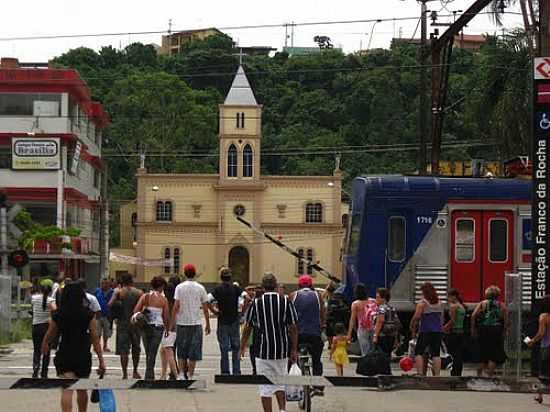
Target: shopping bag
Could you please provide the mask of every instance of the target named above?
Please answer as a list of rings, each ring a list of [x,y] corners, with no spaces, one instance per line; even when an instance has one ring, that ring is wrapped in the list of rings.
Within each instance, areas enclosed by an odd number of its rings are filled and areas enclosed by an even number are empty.
[[[100,412],[116,412],[116,402],[113,390],[109,389],[100,389],[99,392],[99,406]]]
[[[441,368],[449,370],[452,369],[453,365],[453,358],[449,352],[448,351],[446,344],[442,341],[440,353],[441,361]]]
[[[366,376],[385,375],[391,375],[390,357],[379,348],[375,347],[372,351],[366,354],[366,355],[359,359],[356,369],[356,374]]]
[[[116,402],[113,390],[109,389],[94,389],[91,394],[90,401],[95,404],[99,403],[100,412],[116,412]],[[100,373],[99,379],[104,379],[104,373]]]
[[[303,398],[303,386],[286,386],[286,401],[292,402],[301,401]],[[301,376],[302,374],[301,370],[297,364],[293,364],[289,372],[289,376]]]

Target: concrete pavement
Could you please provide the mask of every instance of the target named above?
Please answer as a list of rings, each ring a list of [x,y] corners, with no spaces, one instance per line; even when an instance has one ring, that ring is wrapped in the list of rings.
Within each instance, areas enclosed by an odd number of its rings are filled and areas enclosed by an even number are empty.
[[[361,411],[396,412],[413,408],[423,412],[494,412],[529,410],[548,410],[547,406],[540,406],[534,403],[528,395],[434,392],[418,391],[382,392],[357,388],[327,388],[325,398],[313,398],[313,411]],[[213,325],[214,332],[205,339],[204,352],[204,360],[199,365],[198,371],[199,377],[207,380],[209,389],[198,391],[176,391],[172,390],[160,391],[119,391],[115,394],[117,401],[117,411],[130,412],[193,412],[228,411],[249,412],[261,410],[256,386],[232,385],[215,385],[212,380],[219,367],[219,355],[215,333],[215,319]],[[0,411],[38,411],[42,412],[59,411],[59,390],[49,391],[13,390],[1,392]],[[0,358],[0,376],[16,376],[27,377],[31,375],[32,344],[28,341],[14,346],[15,351],[11,354]],[[120,376],[118,358],[113,354],[106,354],[109,377]],[[325,375],[335,375],[334,368],[325,354]],[[250,373],[250,361],[246,359],[243,365],[243,373]],[[299,411],[297,403],[289,403],[287,411]],[[346,370],[346,375],[354,375],[354,364]],[[97,405],[90,405],[89,411],[98,411]],[[141,374],[144,368],[144,358],[142,355],[141,366]],[[55,376],[55,372],[52,368],[50,376]],[[114,339],[110,346],[114,348]],[[156,367],[160,367],[159,359]]]

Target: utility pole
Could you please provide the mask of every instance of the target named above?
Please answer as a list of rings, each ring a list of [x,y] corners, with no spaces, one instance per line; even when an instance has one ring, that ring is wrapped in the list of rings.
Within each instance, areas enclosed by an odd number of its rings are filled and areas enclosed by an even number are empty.
[[[109,220],[108,185],[108,168],[106,162],[105,164],[102,178],[101,195],[101,210],[100,221],[101,225],[100,230],[100,278],[109,278],[109,236],[110,238]]]
[[[550,55],[550,0],[539,0],[539,19],[540,23],[539,38],[538,46],[539,45],[538,55],[546,57]]]
[[[288,37],[289,39],[288,30],[288,23],[285,23],[285,40],[284,44],[285,50],[288,46]]]
[[[439,163],[441,151],[441,139],[444,119],[450,69],[450,63],[452,54],[454,39],[472,19],[486,7],[490,4],[492,0],[476,0],[464,13],[457,18],[441,36],[434,35],[431,40],[430,48],[431,50],[431,62],[432,72],[431,81],[432,85],[431,118],[431,140],[432,144],[431,155],[432,174],[436,175],[439,174]]]
[[[8,276],[8,252],[7,235],[8,231],[7,206],[3,201],[0,205],[0,251],[2,259],[1,264],[1,268],[0,272],[2,276]]]
[[[426,148],[428,117],[428,110],[426,90],[427,88],[427,79],[426,65],[427,57],[427,0],[420,0],[421,4],[421,42],[419,52],[419,135],[419,139],[418,172],[421,176],[426,174],[426,164],[427,152]]]
[[[8,213],[6,201],[7,201],[6,195],[4,192],[0,192],[0,254],[1,258],[0,277],[0,335],[4,337],[10,335],[11,331],[11,292],[12,294],[11,278],[8,266]]]

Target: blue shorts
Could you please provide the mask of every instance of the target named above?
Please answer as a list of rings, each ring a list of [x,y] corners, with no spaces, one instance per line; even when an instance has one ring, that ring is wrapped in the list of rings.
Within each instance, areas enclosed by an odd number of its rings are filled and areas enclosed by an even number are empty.
[[[202,361],[202,350],[203,338],[202,325],[195,325],[187,326],[178,325],[176,333],[176,343],[175,343],[178,359],[187,359],[193,361]]]

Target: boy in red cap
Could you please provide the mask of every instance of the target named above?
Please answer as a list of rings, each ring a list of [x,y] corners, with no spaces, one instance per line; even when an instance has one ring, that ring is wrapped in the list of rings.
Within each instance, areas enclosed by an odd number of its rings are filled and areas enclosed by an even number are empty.
[[[184,268],[185,281],[176,287],[174,295],[174,306],[172,311],[171,330],[176,329],[176,349],[180,373],[179,379],[192,379],[195,372],[196,362],[202,360],[202,350],[203,340],[201,308],[206,322],[205,331],[206,335],[210,334],[210,325],[208,307],[208,299],[206,289],[198,282],[194,280],[196,273],[195,267],[191,264],[186,264]]]

